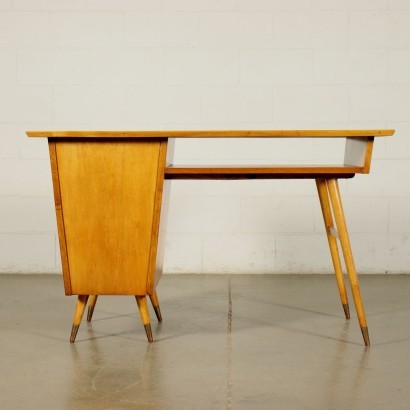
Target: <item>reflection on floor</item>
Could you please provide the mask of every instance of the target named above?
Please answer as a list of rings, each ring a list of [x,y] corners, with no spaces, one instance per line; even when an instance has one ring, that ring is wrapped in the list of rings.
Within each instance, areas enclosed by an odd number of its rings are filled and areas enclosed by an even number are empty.
[[[365,349],[351,298],[352,319],[346,322],[339,299],[335,279],[328,275],[165,275],[159,284],[158,292],[163,318],[162,324],[158,324],[151,309],[151,315],[154,343],[148,345],[134,297],[100,296],[91,325],[83,319],[75,344],[68,343],[76,298],[63,296],[62,277],[53,275],[0,275],[1,334],[0,343],[0,409],[13,409],[229,409],[409,409],[410,398],[410,275],[386,276],[362,276],[360,280],[372,346]]]

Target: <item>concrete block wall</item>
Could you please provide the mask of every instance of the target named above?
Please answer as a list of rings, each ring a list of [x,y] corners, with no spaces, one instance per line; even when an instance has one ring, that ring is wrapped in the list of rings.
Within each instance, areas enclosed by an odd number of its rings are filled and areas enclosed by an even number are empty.
[[[410,1],[400,0],[0,0],[0,272],[57,272],[61,270],[52,195],[51,178],[46,141],[26,139],[26,129],[76,129],[311,128],[396,128],[396,134],[391,140],[376,140],[371,174],[340,183],[357,266],[360,272],[395,273],[410,271],[410,46]],[[332,268],[314,183],[310,181],[174,181],[172,193],[165,268],[167,272],[250,273],[331,272]],[[343,141],[187,140],[177,142],[175,163],[255,163],[325,162],[342,160]]]

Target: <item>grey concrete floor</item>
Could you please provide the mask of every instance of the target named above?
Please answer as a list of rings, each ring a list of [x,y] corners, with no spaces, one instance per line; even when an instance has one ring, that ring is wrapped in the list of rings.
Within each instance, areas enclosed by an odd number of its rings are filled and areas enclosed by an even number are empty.
[[[54,275],[0,275],[1,334],[0,341],[0,409],[329,409],[410,409],[410,276],[364,276],[360,278],[372,345],[369,349],[364,347],[358,323],[351,302],[352,320],[345,321],[334,278],[329,275],[234,275],[165,275],[157,287],[164,321],[158,325],[151,309],[151,316],[155,341],[152,345],[147,343],[134,298],[121,296],[105,296],[98,300],[92,324],[88,324],[84,318],[74,345],[68,342],[76,298],[64,296],[62,278]]]

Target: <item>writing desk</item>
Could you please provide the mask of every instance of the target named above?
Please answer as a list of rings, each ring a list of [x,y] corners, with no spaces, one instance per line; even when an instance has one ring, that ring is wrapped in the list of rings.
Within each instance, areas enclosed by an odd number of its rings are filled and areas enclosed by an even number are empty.
[[[27,136],[48,138],[63,275],[66,295],[78,295],[70,341],[74,342],[89,298],[88,318],[90,322],[98,295],[135,295],[149,343],[153,341],[146,296],[150,297],[158,320],[162,320],[156,289],[162,270],[170,181],[174,179],[315,179],[340,296],[346,319],[351,318],[337,242],[339,238],[360,326],[365,344],[370,345],[368,330],[338,185],[338,178],[351,178],[357,173],[368,174],[370,169],[374,137],[393,136],[394,130],[219,130],[171,131],[28,131]],[[173,166],[172,161],[175,138],[346,138],[344,164],[322,165],[186,166]]]

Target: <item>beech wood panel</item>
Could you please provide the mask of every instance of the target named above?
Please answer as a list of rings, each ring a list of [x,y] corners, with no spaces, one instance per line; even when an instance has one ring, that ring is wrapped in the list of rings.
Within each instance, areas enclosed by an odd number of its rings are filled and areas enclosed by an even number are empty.
[[[165,138],[260,138],[327,138],[331,137],[336,138],[377,136],[378,137],[394,135],[394,130],[390,129],[350,129],[348,130],[175,130],[171,131],[163,130],[116,131],[102,130],[61,130],[39,131],[26,131],[29,137],[77,138],[85,137],[90,138],[156,138],[160,137]]]
[[[64,225],[70,271],[72,293],[99,295],[104,294],[145,295],[147,291],[147,281],[152,234],[160,150],[161,141],[96,141],[85,141],[57,142],[56,146],[61,195],[64,211]]]
[[[163,267],[165,250],[166,228],[169,204],[170,188],[170,181],[165,181],[165,166],[171,162],[173,158],[174,148],[174,139],[169,139],[161,142],[159,154],[155,199],[155,205],[153,217],[152,236],[150,251],[149,270],[147,280],[147,294],[153,295],[157,284],[161,277],[163,271]]]
[[[63,274],[64,286],[66,295],[72,295],[71,282],[66,240],[61,194],[60,189],[60,184],[58,168],[58,164],[56,147],[56,143],[49,140],[48,147],[49,145],[49,152],[52,176],[53,187],[54,195],[55,209],[57,222],[59,242]]]

